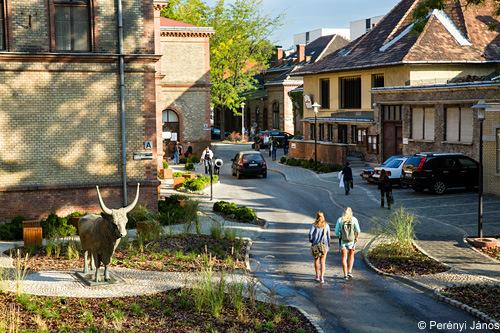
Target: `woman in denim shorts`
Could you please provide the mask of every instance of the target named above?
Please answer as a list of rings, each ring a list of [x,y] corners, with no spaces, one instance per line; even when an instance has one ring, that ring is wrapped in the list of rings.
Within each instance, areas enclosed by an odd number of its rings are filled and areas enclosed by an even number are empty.
[[[346,280],[353,277],[352,271],[354,260],[355,247],[360,233],[360,229],[358,221],[353,215],[351,207],[347,207],[344,211],[342,216],[337,221],[335,229],[335,233],[340,239],[340,247],[342,255],[342,264],[344,276]]]

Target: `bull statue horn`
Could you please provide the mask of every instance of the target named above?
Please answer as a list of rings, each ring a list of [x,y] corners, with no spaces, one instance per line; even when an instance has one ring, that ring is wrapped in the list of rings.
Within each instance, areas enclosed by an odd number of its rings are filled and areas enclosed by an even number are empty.
[[[133,202],[127,206],[125,208],[125,212],[127,213],[133,210],[137,203],[139,198],[139,189],[140,185],[141,184],[137,183],[137,190],[135,198]]]
[[[112,215],[112,210],[106,207],[103,201],[102,197],[100,193],[99,188],[97,185],[96,187],[98,195],[99,203],[102,211],[107,214],[110,215]]]

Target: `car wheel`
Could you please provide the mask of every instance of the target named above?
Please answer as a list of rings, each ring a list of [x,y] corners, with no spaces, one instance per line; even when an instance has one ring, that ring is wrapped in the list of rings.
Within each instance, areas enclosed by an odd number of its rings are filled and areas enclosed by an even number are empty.
[[[263,178],[267,178],[267,172],[264,172],[262,175]]]
[[[446,191],[447,187],[445,183],[443,181],[439,180],[433,184],[433,185],[432,189],[435,194],[442,194]]]

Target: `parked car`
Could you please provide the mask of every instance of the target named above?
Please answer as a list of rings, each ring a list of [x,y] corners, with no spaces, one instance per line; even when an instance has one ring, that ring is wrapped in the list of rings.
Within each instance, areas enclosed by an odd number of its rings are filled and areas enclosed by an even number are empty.
[[[211,127],[211,139],[214,140],[220,140],[221,138],[221,130],[218,128]],[[229,131],[225,131],[224,133],[226,138],[231,134]]]
[[[400,184],[402,170],[404,163],[409,157],[396,157],[391,159],[387,162],[380,166],[374,168],[374,172],[372,176],[373,181],[378,182],[380,181],[380,175],[382,169],[386,171],[386,175],[388,176],[391,183],[396,184]]]
[[[235,155],[235,156],[232,160],[232,175],[240,179],[242,175],[262,175],[263,179],[267,177],[267,166],[265,160],[263,156],[260,152],[252,151],[242,151]]]
[[[373,167],[368,167],[363,169],[360,175],[362,178],[368,182],[370,182],[372,183],[376,181],[373,178],[373,176],[375,171]],[[392,161],[393,159],[405,157],[402,155],[393,155],[386,159],[380,166],[381,167],[383,167]]]
[[[471,189],[478,186],[478,180],[479,164],[471,158],[459,153],[426,153],[413,154],[404,164],[401,183],[406,184],[418,192],[428,189],[437,194],[443,194],[449,188],[465,187]]]
[[[283,147],[283,143],[285,138],[289,140],[293,138],[294,137],[291,133],[275,130],[268,130],[264,131],[260,131],[257,135],[259,136],[261,144],[260,147],[262,149],[268,148],[267,147],[269,143],[265,144],[263,143],[266,141],[265,138],[266,137],[270,139],[272,138],[276,138],[278,143],[278,148],[279,148]],[[252,148],[254,148],[254,146],[252,143]]]

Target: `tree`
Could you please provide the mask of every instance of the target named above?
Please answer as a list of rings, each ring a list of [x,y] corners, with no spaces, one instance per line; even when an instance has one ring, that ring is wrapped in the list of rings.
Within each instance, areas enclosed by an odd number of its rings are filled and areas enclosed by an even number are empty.
[[[425,26],[428,16],[429,12],[434,9],[438,9],[443,10],[449,0],[422,0],[417,6],[413,14],[413,18],[415,23],[415,31],[421,32]],[[496,17],[500,16],[500,0],[465,0],[465,6],[474,5],[485,5],[488,3],[493,3],[494,10],[492,14],[495,18]],[[499,26],[498,20],[494,20],[493,22],[488,25],[491,30],[497,30]],[[460,0],[453,0],[458,1]]]
[[[260,9],[263,0],[237,0],[227,6],[223,0],[218,0],[212,8],[201,0],[171,0],[169,7],[162,12],[163,16],[201,26],[210,26],[215,29],[215,33],[211,40],[211,98],[213,107],[232,110],[234,114],[240,114],[240,105],[243,100],[242,93],[256,88],[257,83],[253,76],[267,65],[272,54],[272,45],[269,39],[271,34],[281,23],[281,16],[273,17],[262,14]]]

